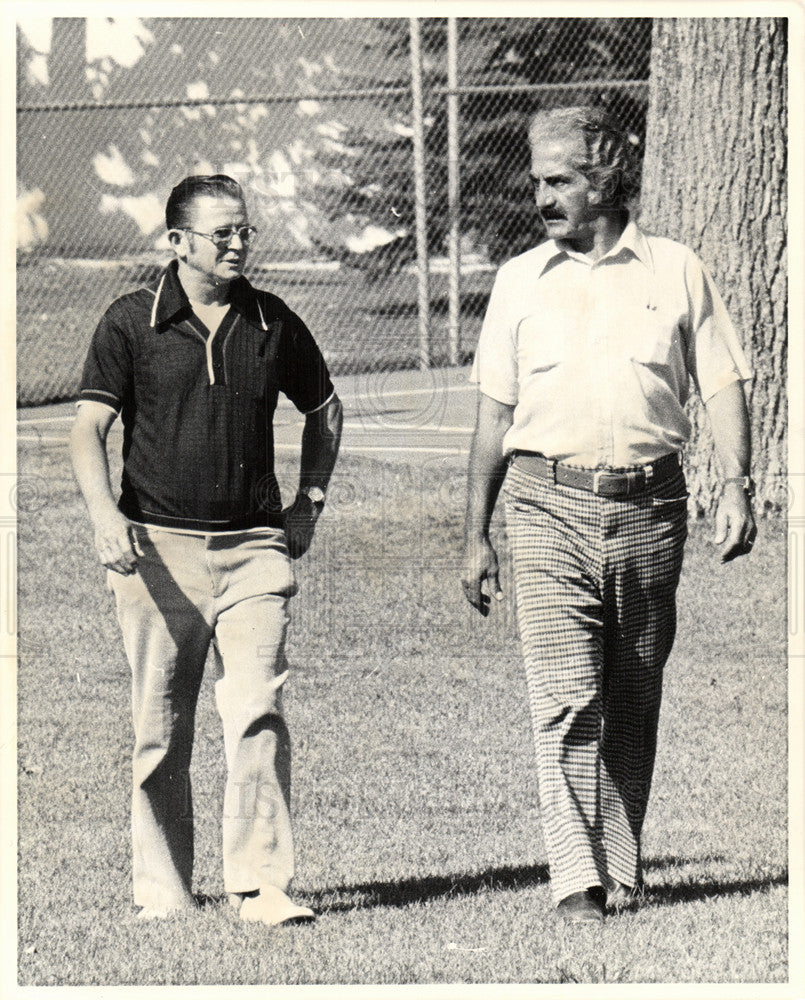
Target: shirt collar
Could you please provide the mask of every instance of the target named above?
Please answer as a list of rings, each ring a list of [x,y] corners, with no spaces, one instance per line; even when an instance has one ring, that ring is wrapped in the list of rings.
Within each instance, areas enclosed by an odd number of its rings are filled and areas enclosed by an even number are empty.
[[[156,287],[155,298],[151,314],[151,326],[157,330],[164,324],[176,318],[186,318],[184,314],[190,311],[190,303],[178,277],[178,260],[173,260],[164,270]],[[266,316],[256,293],[246,278],[241,276],[233,281],[230,287],[230,306],[243,316],[250,323],[267,330]]]
[[[189,301],[178,279],[178,260],[173,260],[163,271],[156,288],[150,323],[151,327],[158,329],[164,324],[176,317],[181,313],[189,310]]]
[[[625,251],[629,252],[649,270],[653,270],[653,259],[647,239],[634,220],[630,217],[619,239],[615,245],[602,259],[613,258]]]
[[[630,253],[648,269],[653,271],[653,259],[647,239],[634,220],[630,217],[616,244],[601,258],[595,263],[614,258],[624,252]],[[539,276],[543,274],[553,265],[563,259],[569,258],[573,255],[554,240],[548,240],[537,249],[543,251],[539,261]]]

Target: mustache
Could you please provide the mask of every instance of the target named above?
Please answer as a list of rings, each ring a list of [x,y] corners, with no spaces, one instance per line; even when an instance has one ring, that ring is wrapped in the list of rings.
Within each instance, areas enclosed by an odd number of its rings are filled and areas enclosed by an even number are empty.
[[[541,212],[541,217],[545,220],[563,220],[566,218],[564,214],[560,212],[553,210],[546,210]]]

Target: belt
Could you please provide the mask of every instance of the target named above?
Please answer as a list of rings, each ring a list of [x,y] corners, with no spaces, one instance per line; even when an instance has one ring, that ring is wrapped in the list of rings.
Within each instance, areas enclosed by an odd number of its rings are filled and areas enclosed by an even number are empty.
[[[651,463],[626,470],[592,469],[562,464],[536,453],[515,450],[512,461],[515,466],[525,472],[547,480],[553,483],[587,491],[600,496],[611,497],[631,496],[645,493],[651,486],[659,484],[669,479],[680,470],[681,458],[678,453],[671,453]]]

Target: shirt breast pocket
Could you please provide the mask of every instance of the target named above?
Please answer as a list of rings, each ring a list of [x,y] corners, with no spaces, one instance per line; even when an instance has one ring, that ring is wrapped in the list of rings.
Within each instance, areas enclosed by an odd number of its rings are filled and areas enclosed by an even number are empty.
[[[520,377],[547,373],[561,364],[564,359],[564,339],[557,324],[550,321],[549,317],[542,315],[530,315],[523,318],[518,327],[518,362]]]
[[[667,316],[646,310],[631,326],[631,331],[629,348],[632,361],[650,368],[675,370],[684,363],[684,354],[681,331],[672,316]]]
[[[666,316],[661,313],[646,310],[633,330],[629,346],[629,355],[634,373],[646,399],[654,400],[654,405],[665,407],[668,403],[668,397],[673,397],[680,404],[684,403],[688,393],[689,378],[686,365],[684,340],[681,328],[672,316]]]

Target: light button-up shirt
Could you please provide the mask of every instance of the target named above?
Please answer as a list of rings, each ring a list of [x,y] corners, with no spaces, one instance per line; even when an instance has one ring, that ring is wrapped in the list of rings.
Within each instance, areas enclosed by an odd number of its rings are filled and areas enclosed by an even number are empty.
[[[596,261],[549,241],[507,262],[497,273],[470,377],[486,395],[515,408],[513,423],[503,441],[504,454],[517,450],[536,451],[556,460],[587,467],[620,467],[648,462],[684,447],[692,430],[684,409],[691,379],[704,401],[732,382],[752,377],[730,318],[709,275],[692,251],[674,241],[645,235],[631,220],[613,249]]]

